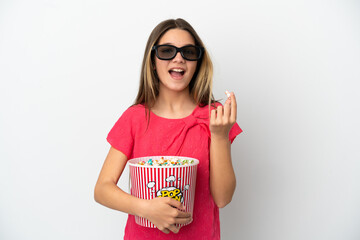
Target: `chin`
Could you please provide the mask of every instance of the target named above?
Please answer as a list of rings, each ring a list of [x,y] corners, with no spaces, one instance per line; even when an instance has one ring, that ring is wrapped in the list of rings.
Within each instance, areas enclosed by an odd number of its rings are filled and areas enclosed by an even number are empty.
[[[185,87],[176,87],[168,88],[169,90],[177,92],[181,92],[187,90],[188,89],[186,85]]]
[[[163,86],[168,90],[176,92],[180,92],[184,91],[188,89],[188,86]]]
[[[163,84],[162,84],[164,89],[167,89],[173,91],[180,92],[185,90],[188,89],[189,85],[189,83],[183,83],[185,82],[180,83],[176,83],[170,82],[171,83]]]

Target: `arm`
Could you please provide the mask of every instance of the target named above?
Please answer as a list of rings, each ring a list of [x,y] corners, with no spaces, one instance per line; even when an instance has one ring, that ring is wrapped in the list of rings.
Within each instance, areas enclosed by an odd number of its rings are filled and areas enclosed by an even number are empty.
[[[174,226],[175,223],[183,224],[192,221],[191,214],[178,210],[179,209],[183,210],[186,208],[179,202],[170,198],[157,198],[150,200],[145,200],[137,198],[125,192],[118,187],[117,183],[125,167],[127,160],[126,155],[112,147],[111,147],[104,163],[95,187],[94,194],[95,201],[112,209],[118,210],[126,213],[146,218],[158,227],[162,232],[167,233],[172,232],[176,233],[180,230]]]
[[[214,200],[217,206],[221,208],[225,207],[229,203],[231,202],[236,186],[236,180],[231,158],[231,145],[229,139],[229,133],[231,128],[236,121],[236,100],[234,95],[232,92],[230,98],[226,100],[224,107],[218,106],[216,110],[215,109],[211,111],[210,122],[211,139],[210,150],[210,189]]]

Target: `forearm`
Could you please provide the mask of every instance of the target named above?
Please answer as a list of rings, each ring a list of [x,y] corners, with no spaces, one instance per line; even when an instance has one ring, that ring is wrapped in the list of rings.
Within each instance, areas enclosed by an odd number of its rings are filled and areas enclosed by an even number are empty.
[[[218,207],[224,207],[231,202],[233,194],[235,190],[236,182],[235,174],[233,169],[231,157],[231,144],[228,138],[217,136],[212,134],[211,138],[210,151],[210,189],[214,200]]]
[[[121,189],[114,183],[109,181],[109,182],[98,183],[95,188],[94,197],[95,197],[95,201],[103,205],[112,209],[124,212],[132,215],[143,216],[143,209],[145,208],[146,200],[140,199],[133,196],[125,192]]]

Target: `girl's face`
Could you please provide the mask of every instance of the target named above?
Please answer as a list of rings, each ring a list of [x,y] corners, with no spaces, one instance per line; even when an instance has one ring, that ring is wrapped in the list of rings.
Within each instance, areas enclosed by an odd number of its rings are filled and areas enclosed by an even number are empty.
[[[180,92],[186,90],[188,91],[188,87],[196,69],[197,61],[190,61],[186,60],[182,57],[180,52],[177,52],[176,56],[170,60],[160,60],[155,55],[155,68],[160,81],[160,91],[168,90],[173,91]],[[170,29],[159,39],[158,45],[168,44],[179,48],[188,45],[195,45],[195,41],[189,32],[179,29]]]

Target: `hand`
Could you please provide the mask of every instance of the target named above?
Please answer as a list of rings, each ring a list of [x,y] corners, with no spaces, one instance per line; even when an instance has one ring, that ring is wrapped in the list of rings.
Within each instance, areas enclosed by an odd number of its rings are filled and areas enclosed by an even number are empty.
[[[167,197],[158,197],[150,200],[146,200],[146,210],[144,214],[144,217],[154,224],[158,229],[167,234],[171,231],[174,233],[178,233],[181,227],[176,227],[175,224],[184,224],[189,223],[193,220],[190,212],[184,212],[185,206],[180,202],[174,199]]]
[[[210,129],[211,135],[228,139],[229,132],[231,128],[236,121],[237,115],[237,106],[235,96],[233,92],[231,92],[229,97],[228,98],[225,102],[224,106],[219,106],[215,109],[211,110],[210,121]]]

